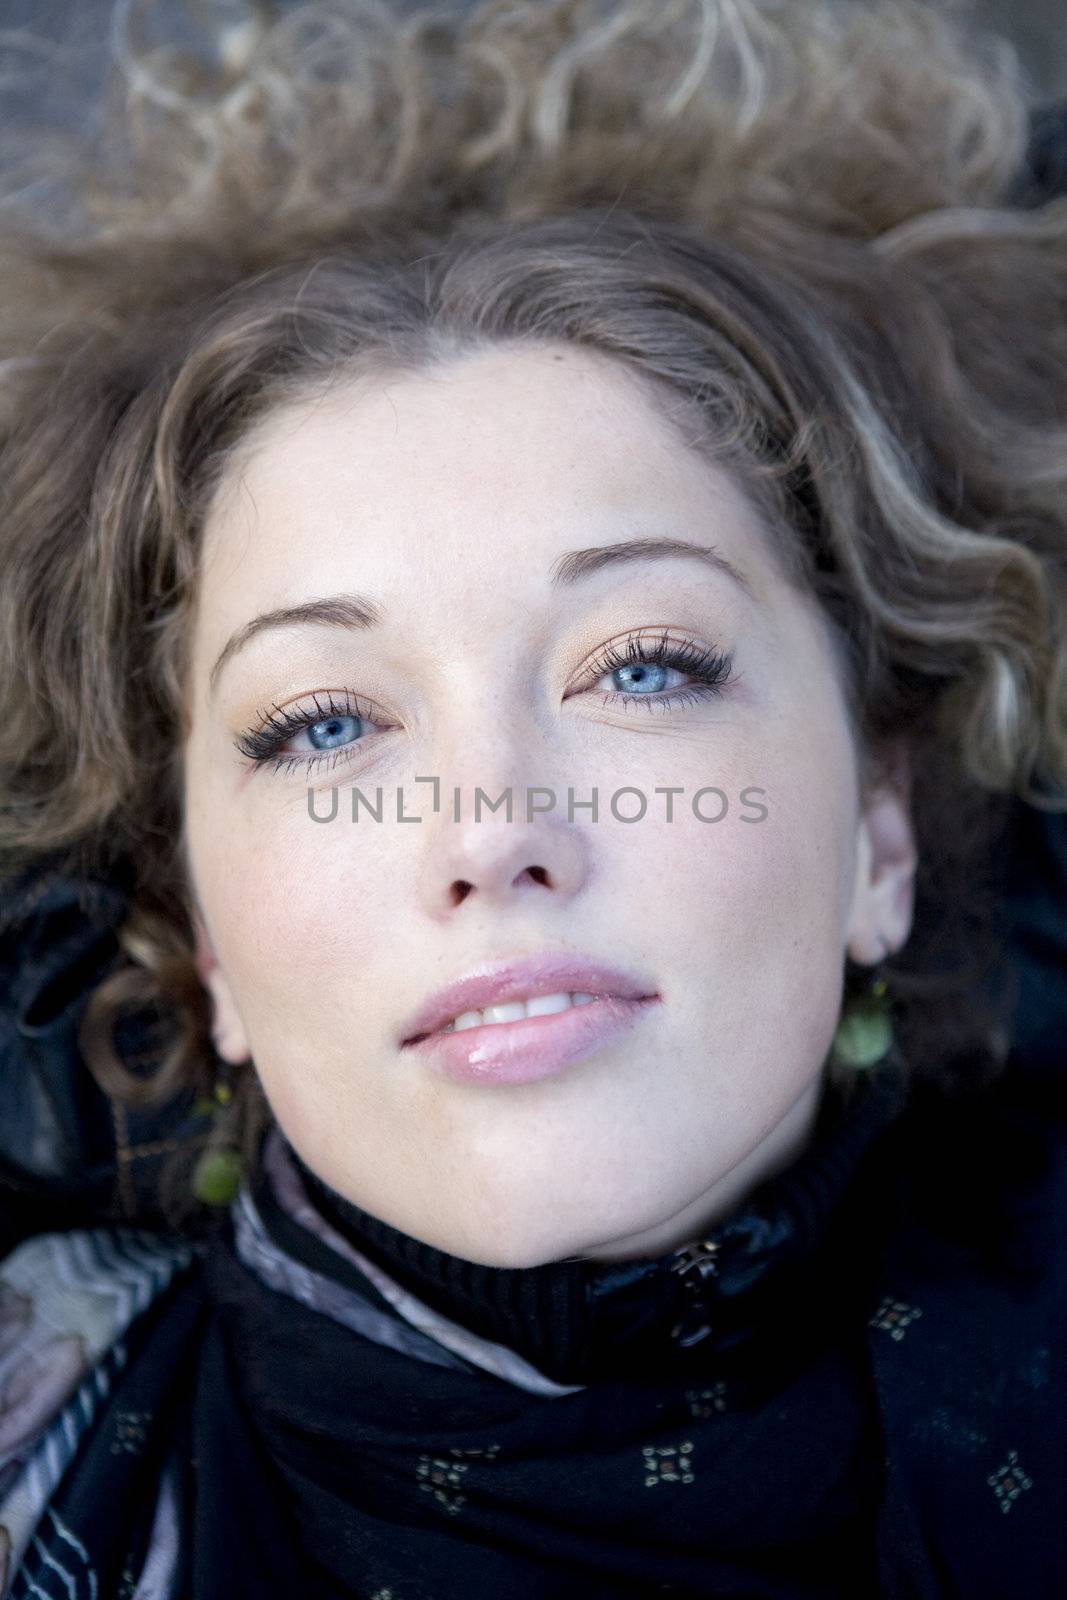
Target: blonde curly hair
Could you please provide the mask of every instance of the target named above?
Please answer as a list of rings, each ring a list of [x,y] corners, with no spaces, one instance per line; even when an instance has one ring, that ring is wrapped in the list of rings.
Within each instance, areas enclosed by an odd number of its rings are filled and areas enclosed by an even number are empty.
[[[951,1085],[1003,1067],[1007,1048],[1002,1014],[982,1011],[974,913],[1012,796],[1053,807],[1067,801],[1067,199],[1023,210],[1011,200],[1026,154],[1031,87],[1011,45],[978,29],[961,0],[837,4],[820,0],[483,0],[464,8],[331,0],[283,10],[252,0],[187,11],[195,44],[151,37],[176,22],[178,7],[117,0],[96,136],[39,138],[0,211],[0,793],[0,873],[51,856],[95,872],[130,864],[133,888],[120,942],[128,960],[95,989],[81,1026],[85,1062],[115,1102],[141,1106],[209,1087],[216,1066],[207,998],[194,967],[191,893],[179,847],[186,673],[200,524],[213,491],[270,411],[362,371],[414,371],[476,346],[566,338],[607,355],[640,377],[687,444],[734,472],[771,530],[788,569],[824,606],[842,650],[858,747],[870,765],[902,735],[913,748],[920,865],[916,930],[895,968],[902,1044],[914,1074]],[[168,1026],[153,1077],[128,1071],[115,1047],[115,1020],[133,1006],[155,1007]],[[254,1153],[270,1114],[253,1071],[207,1138]],[[164,1205],[176,1227],[207,1224],[185,1182],[204,1135],[183,1144],[166,1175]],[[42,175],[63,193],[52,220],[18,209],[18,194]]]

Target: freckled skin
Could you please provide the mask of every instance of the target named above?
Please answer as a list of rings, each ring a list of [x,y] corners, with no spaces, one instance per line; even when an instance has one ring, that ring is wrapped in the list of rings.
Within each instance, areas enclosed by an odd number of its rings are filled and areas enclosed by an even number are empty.
[[[431,374],[363,380],[270,418],[208,512],[192,650],[191,731],[185,752],[185,848],[202,917],[200,968],[214,998],[219,1048],[232,1061],[251,1059],[281,1126],[303,1159],[352,1201],[428,1243],[489,1265],[526,1266],[574,1255],[620,1259],[668,1250],[726,1214],[764,1177],[791,1161],[809,1139],[840,1002],[843,955],[870,962],[908,937],[915,860],[905,783],[863,799],[839,671],[820,611],[788,584],[749,505],[728,477],[679,443],[631,375],[589,352],[546,347],[471,355]],[[482,960],[551,949],[585,954],[647,975],[662,1001],[630,1031],[558,1076],[518,1086],[459,1085],[437,1077],[399,1047],[405,1020],[432,993]],[[605,643],[667,626],[672,636],[733,655],[733,674],[719,696],[674,708],[604,700],[629,684],[592,671]],[[333,767],[252,772],[232,744],[270,703],[311,707],[321,690],[356,699],[368,714]],[[712,545],[751,580],[758,603],[727,578],[681,558],[606,568],[569,590],[549,588],[552,562],[571,549],[668,534]],[[260,611],[342,591],[372,597],[386,621],[369,632],[317,624],[262,633],[226,665],[211,697],[207,675],[229,636]],[[626,785],[648,796],[645,819],[630,825],[611,817],[609,796]],[[690,796],[712,784],[727,794],[730,810],[717,824],[694,818]],[[387,798],[383,823],[349,821],[351,784]],[[520,797],[535,784],[555,789],[558,809],[526,823]],[[511,784],[518,806],[472,820],[475,787],[495,797]],[[766,820],[744,822],[741,791],[761,788]],[[338,785],[338,819],[318,825],[308,817],[308,784],[323,815]],[[600,816],[565,810],[568,786],[580,801],[599,791]],[[433,814],[424,774],[441,776],[443,807]],[[681,786],[670,824],[658,787]],[[396,788],[420,821],[396,823]],[[314,754],[306,730],[285,753]],[[452,821],[453,787],[463,794],[464,821]],[[671,671],[663,693],[692,682]]]

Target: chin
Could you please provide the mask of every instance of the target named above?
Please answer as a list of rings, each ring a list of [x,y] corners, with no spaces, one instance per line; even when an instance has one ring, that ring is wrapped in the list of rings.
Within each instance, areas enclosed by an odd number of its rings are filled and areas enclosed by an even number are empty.
[[[535,1267],[584,1254],[583,1242],[561,1228],[556,1232],[546,1231],[543,1225],[524,1228],[502,1229],[498,1220],[494,1227],[482,1230],[475,1227],[441,1246],[446,1251],[483,1266],[510,1269],[522,1269]]]

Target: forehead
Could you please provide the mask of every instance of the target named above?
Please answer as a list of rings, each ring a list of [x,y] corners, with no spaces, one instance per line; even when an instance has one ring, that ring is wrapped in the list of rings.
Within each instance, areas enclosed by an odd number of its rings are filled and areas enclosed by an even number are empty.
[[[545,557],[601,530],[616,537],[648,531],[649,520],[686,518],[689,537],[699,537],[702,526],[718,543],[729,530],[748,542],[757,523],[754,510],[728,476],[685,446],[638,375],[607,357],[574,348],[545,346],[481,351],[419,373],[366,375],[337,385],[321,396],[287,406],[257,424],[221,483],[204,525],[204,560],[221,557],[275,564],[286,574],[313,550],[324,561],[350,562],[353,555],[384,573],[430,545],[445,559],[506,549],[511,563],[534,561],[542,573]]]

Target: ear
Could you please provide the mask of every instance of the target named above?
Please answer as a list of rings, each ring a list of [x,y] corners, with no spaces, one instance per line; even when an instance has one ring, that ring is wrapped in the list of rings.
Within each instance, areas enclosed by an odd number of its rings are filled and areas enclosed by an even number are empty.
[[[231,1064],[238,1065],[249,1060],[251,1054],[243,1025],[227,980],[218,961],[205,926],[198,912],[193,916],[196,939],[195,959],[197,970],[212,999],[214,1015],[212,1034],[218,1054]]]
[[[901,743],[893,747],[880,766],[878,778],[868,788],[862,805],[858,831],[856,880],[847,933],[847,953],[856,964],[872,965],[904,945],[912,926],[917,853],[911,816],[911,766],[907,746]]]

